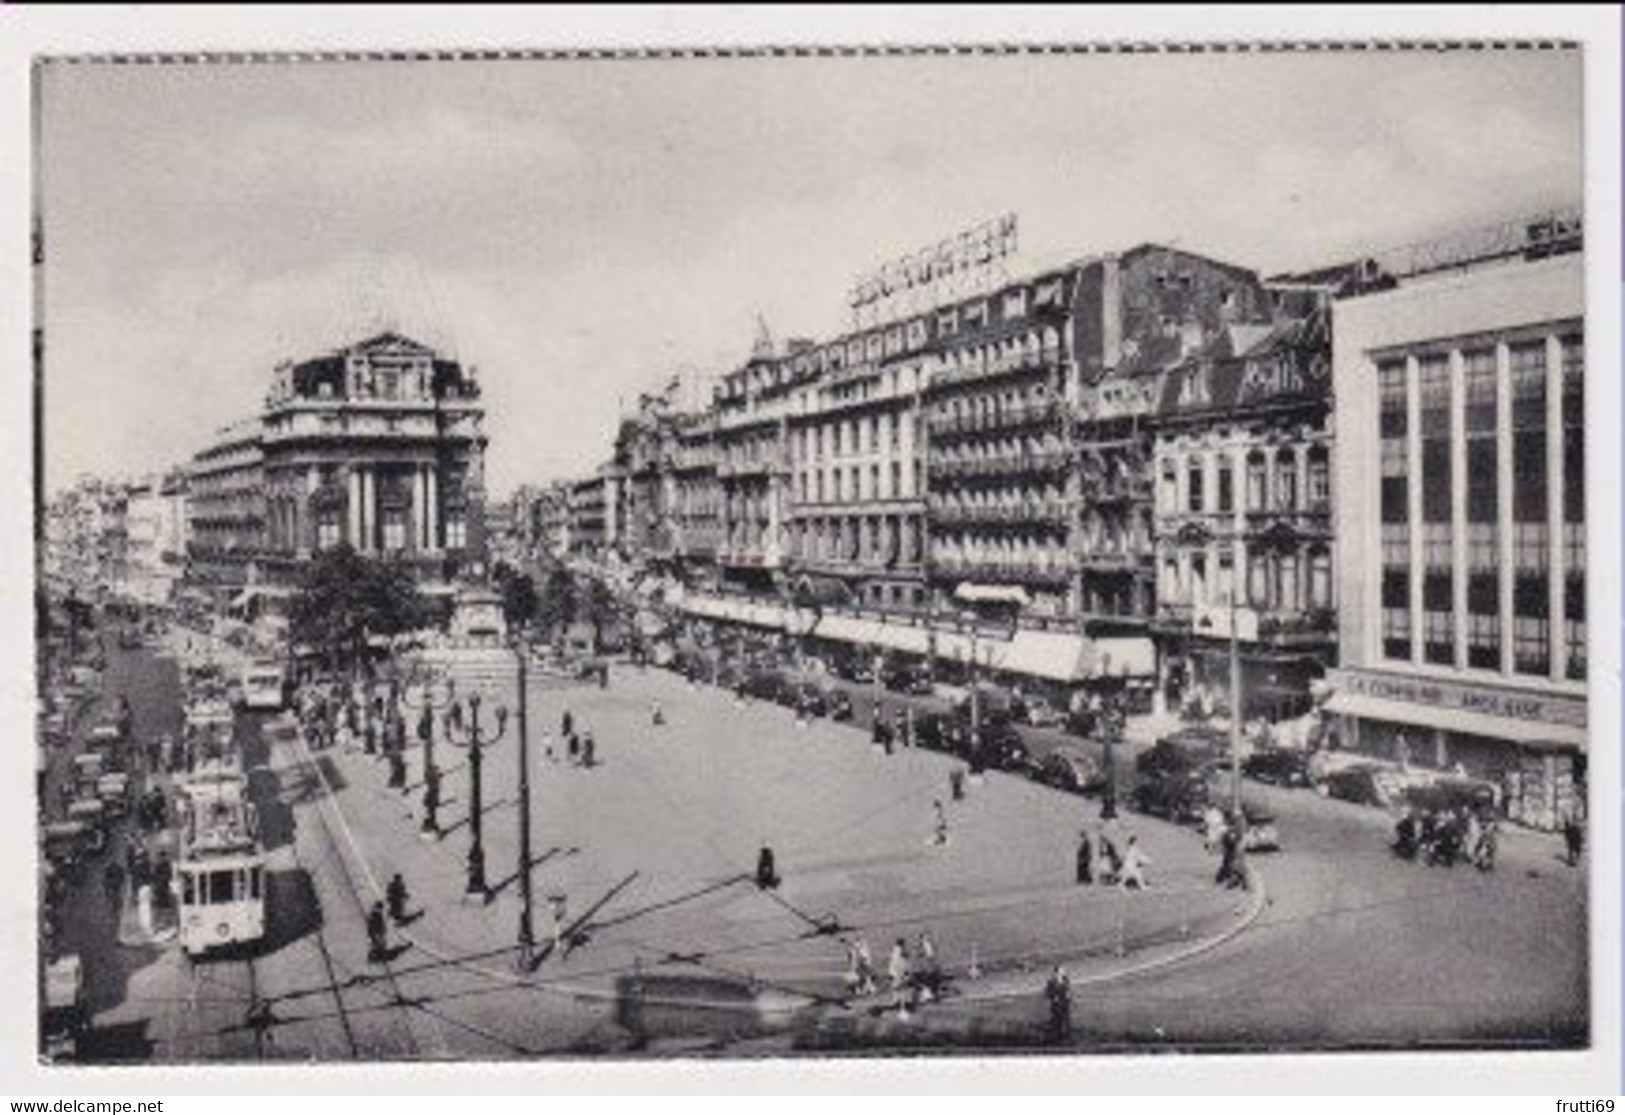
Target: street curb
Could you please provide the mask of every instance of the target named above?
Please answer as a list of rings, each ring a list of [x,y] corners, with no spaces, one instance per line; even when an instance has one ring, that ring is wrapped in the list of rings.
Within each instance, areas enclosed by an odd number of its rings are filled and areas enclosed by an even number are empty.
[[[1234,925],[1211,937],[1200,940],[1169,955],[1152,958],[1124,968],[1098,973],[1073,981],[1073,987],[1094,986],[1148,974],[1188,961],[1235,939],[1257,920],[1267,902],[1265,881],[1262,874],[1248,866],[1253,885],[1249,890],[1251,900]],[[579,1000],[617,1002],[617,993],[600,987],[566,983],[552,980],[542,981],[459,959],[424,941],[402,927],[395,932],[415,949],[436,960],[498,983],[554,993]],[[343,838],[375,893],[375,899],[383,898],[374,873],[363,855],[334,792],[301,730],[296,737],[303,762],[315,773],[337,818]],[[1036,977],[1031,987],[959,995],[937,1006],[998,1002],[1029,997],[1041,991],[1047,975]],[[858,1004],[850,1002],[825,1010],[853,1011],[862,1009]],[[807,993],[808,1004],[819,1004],[819,997]]]

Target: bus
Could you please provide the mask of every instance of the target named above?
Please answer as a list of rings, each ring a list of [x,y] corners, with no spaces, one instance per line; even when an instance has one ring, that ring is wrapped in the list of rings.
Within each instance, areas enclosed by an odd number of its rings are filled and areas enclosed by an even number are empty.
[[[244,669],[241,679],[242,702],[245,708],[278,711],[284,707],[285,695],[285,673],[283,667],[275,662],[260,661],[251,664]]]
[[[206,761],[181,784],[178,855],[172,884],[177,902],[180,944],[189,957],[196,957],[213,949],[257,942],[265,935],[265,864],[254,807],[248,799],[246,778],[230,758]]]

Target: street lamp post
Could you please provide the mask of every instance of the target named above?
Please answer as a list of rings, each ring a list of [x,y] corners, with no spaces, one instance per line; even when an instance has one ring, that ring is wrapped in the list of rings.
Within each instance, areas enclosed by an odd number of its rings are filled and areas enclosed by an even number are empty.
[[[462,705],[453,704],[447,712],[444,721],[448,740],[456,744],[458,732],[464,732],[469,750],[470,791],[469,818],[471,841],[467,857],[467,879],[464,899],[482,902],[488,901],[490,892],[486,881],[482,818],[482,749],[499,741],[505,734],[507,723],[507,709],[500,706],[496,709],[496,725],[494,733],[481,723],[482,696],[476,693],[470,695]]]
[[[422,801],[423,814],[420,831],[423,838],[437,840],[441,837],[437,814],[440,798],[440,773],[434,756],[434,713],[446,711],[456,699],[454,680],[446,679],[446,698],[442,701],[435,701],[432,691],[433,675],[425,671],[422,675],[422,699],[414,703],[403,691],[402,702],[406,707],[421,712],[417,730],[424,747],[424,785]]]

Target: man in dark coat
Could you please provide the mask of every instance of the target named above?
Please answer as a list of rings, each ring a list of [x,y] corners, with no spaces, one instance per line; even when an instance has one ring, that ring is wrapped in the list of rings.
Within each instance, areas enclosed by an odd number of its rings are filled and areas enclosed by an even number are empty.
[[[368,959],[369,963],[382,963],[387,952],[387,926],[383,902],[375,902],[368,915],[366,925],[369,943]]]
[[[1566,855],[1566,862],[1570,867],[1577,866],[1583,849],[1583,842],[1584,836],[1583,829],[1575,813],[1571,811],[1564,816],[1563,833]]]
[[[1087,831],[1080,831],[1079,838],[1079,843],[1076,855],[1076,883],[1083,885],[1091,885],[1093,881],[1093,848]]]

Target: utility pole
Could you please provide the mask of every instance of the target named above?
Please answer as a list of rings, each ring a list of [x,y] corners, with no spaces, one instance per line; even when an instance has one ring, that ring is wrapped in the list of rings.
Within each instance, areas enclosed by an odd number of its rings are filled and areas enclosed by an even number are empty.
[[[515,640],[514,649],[517,659],[518,691],[517,701],[519,798],[519,858],[518,869],[522,906],[518,929],[518,950],[517,965],[521,972],[531,972],[535,963],[535,943],[533,917],[531,806],[528,721],[528,677],[527,648],[523,640]]]

